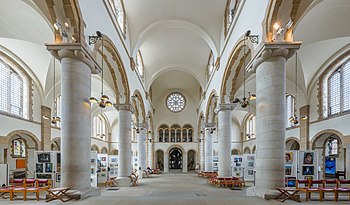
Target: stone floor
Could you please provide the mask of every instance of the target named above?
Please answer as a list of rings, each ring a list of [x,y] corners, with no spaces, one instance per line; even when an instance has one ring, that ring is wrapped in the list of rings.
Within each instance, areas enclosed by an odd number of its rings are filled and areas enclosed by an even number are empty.
[[[221,189],[208,186],[206,183],[206,179],[197,177],[195,174],[163,174],[159,175],[154,175],[150,178],[141,179],[139,187],[123,187],[116,190],[107,191],[106,188],[102,188],[102,196],[89,198],[81,201],[72,201],[63,204],[88,205],[159,205],[228,205],[249,205],[282,204],[274,200],[267,201],[256,197],[251,197],[245,196],[245,190],[233,190],[221,188]],[[347,195],[343,195],[340,202],[336,202],[330,201],[334,198],[330,195],[326,196],[327,200],[323,202],[318,202],[316,194],[311,201],[305,203],[305,196],[301,196],[303,202],[301,204],[307,204],[311,205],[320,204],[350,204],[350,202]],[[45,203],[43,195],[40,202],[35,201],[32,195],[30,200],[24,203],[20,198],[12,202],[8,200],[0,199],[0,205],[11,204],[34,204],[38,205],[51,204],[62,204],[64,203],[54,201],[49,203]],[[283,204],[300,204],[296,202],[288,201]]]

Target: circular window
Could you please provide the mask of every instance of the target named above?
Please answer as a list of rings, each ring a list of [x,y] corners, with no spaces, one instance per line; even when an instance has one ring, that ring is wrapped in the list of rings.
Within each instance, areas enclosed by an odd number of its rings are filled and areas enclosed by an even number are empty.
[[[176,93],[178,92],[169,94],[167,98],[166,99],[166,105],[169,110],[173,112],[180,112],[184,109],[186,101],[185,102],[185,97],[180,93]]]

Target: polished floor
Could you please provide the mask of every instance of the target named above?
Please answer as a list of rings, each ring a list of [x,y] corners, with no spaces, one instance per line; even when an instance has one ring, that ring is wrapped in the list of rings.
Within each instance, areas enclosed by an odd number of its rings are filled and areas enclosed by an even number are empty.
[[[107,190],[102,187],[102,196],[96,197],[91,197],[87,199],[79,201],[74,201],[63,203],[65,204],[88,205],[171,205],[246,205],[251,205],[256,204],[260,205],[271,204],[282,204],[274,200],[267,201],[256,197],[251,197],[245,196],[245,190],[233,190],[221,188],[221,189],[208,186],[206,183],[206,179],[197,177],[195,174],[162,174],[160,175],[154,175],[150,178],[141,179],[139,187],[123,187],[116,190]],[[35,201],[33,196],[31,196],[29,201],[24,202],[20,199],[11,202],[7,199],[0,199],[0,205],[11,204],[63,204],[62,202],[56,201],[45,203],[43,195],[40,202]],[[317,202],[317,196],[315,195],[311,201],[305,203],[305,196],[301,196],[303,202],[301,204],[307,204],[311,205],[320,204],[350,204],[350,201],[347,201],[348,197],[344,195],[341,197],[342,201],[333,203],[331,195],[327,196],[328,200],[321,202]],[[288,201],[283,204],[300,204],[296,202]]]

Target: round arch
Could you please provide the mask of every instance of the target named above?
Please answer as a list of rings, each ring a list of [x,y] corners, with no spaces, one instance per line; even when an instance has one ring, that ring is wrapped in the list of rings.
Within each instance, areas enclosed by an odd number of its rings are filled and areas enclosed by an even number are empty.
[[[216,108],[217,104],[217,99],[216,99],[218,96],[216,90],[212,90],[210,94],[207,102],[206,111],[205,122],[207,123],[212,122],[210,123],[214,123],[215,119],[215,115],[214,109]]]
[[[286,150],[300,150],[300,142],[298,138],[294,137],[288,137],[286,140]]]
[[[113,86],[112,86],[116,96],[116,104],[128,103],[130,96],[129,82],[126,73],[124,65],[122,61],[119,53],[112,40],[107,36],[103,34],[103,45],[107,53],[108,52],[111,56],[113,61],[109,61],[107,56],[108,55],[104,54],[103,58],[107,65],[109,71],[111,75],[112,79]],[[102,55],[102,50],[99,48],[102,48],[102,41],[97,41],[94,46],[93,52],[93,56],[97,59],[97,54]],[[117,69],[112,66],[115,62]],[[122,81],[120,83],[118,79]]]
[[[97,151],[97,153],[100,153],[99,147],[95,144],[94,143],[91,147],[91,151]]]
[[[141,94],[139,90],[137,88],[132,95],[136,97],[132,99],[132,101],[135,105],[135,109],[136,108],[138,112],[137,111],[138,117],[137,115],[137,119],[140,123],[140,119],[141,121],[141,123],[145,123],[146,122],[146,118],[144,102]],[[137,102],[136,100],[137,98]],[[140,112],[141,110],[141,114]],[[143,118],[141,119],[139,118]]]
[[[313,149],[317,148],[316,144],[318,140],[319,141],[322,138],[324,134],[329,134],[337,137],[338,139],[339,137],[340,142],[343,142],[344,137],[342,133],[336,130],[332,129],[326,129],[328,130],[324,130],[317,133],[312,139],[311,146],[312,144],[312,149]]]
[[[241,153],[242,152],[238,149],[232,149],[231,151],[231,155],[240,155]]]
[[[101,154],[108,154],[108,149],[106,147],[102,147],[101,150]]]
[[[6,137],[9,144],[9,140],[10,141],[12,137],[17,135],[17,136],[22,134],[26,135],[33,141],[35,145],[35,149],[38,150],[40,142],[38,138],[32,133],[28,131],[24,130],[17,130],[10,132]]]
[[[243,153],[246,154],[251,154],[250,148],[249,147],[245,147]]]
[[[242,75],[242,70],[244,73],[244,62],[250,61],[252,55],[251,55],[253,48],[253,44],[249,41],[245,41],[244,43],[244,36],[242,36],[238,41],[232,50],[230,54],[229,60],[228,60],[226,65],[225,70],[222,81],[220,95],[220,101],[225,104],[225,96],[229,95],[229,98],[226,98],[226,102],[228,99],[231,103],[234,99],[234,95],[235,97],[236,92],[240,86],[238,80],[240,75]],[[247,76],[246,79],[247,80],[249,76]]]

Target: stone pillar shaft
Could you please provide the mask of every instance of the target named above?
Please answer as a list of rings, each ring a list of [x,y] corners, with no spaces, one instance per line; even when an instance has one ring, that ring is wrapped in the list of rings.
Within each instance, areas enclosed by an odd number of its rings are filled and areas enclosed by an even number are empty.
[[[300,150],[308,150],[310,149],[309,142],[309,123],[310,125],[309,118],[310,105],[306,105],[300,108],[300,117],[306,116],[308,118],[304,120],[300,119]]]
[[[132,153],[131,136],[131,116],[132,114],[128,105],[123,105],[125,106],[117,106],[118,114],[118,133],[117,135],[119,139],[118,140],[118,177],[128,177],[131,173],[132,169],[131,164],[132,164],[131,160],[132,156],[131,151]]]
[[[207,172],[212,172],[213,170],[213,138],[211,132],[210,134],[210,130],[207,130],[205,134],[205,151],[204,149],[205,155],[205,164],[204,171]]]
[[[42,150],[51,150],[51,113],[51,108],[45,106],[41,106],[41,117],[42,121],[41,126],[41,145],[39,149]],[[50,119],[43,119],[44,115],[45,117],[49,117]],[[53,109],[55,109],[54,107]]]
[[[169,172],[169,154],[166,150],[164,153],[164,172]]]
[[[188,153],[185,151],[184,150],[183,157],[183,167],[182,171],[184,172],[188,172]]]
[[[91,115],[89,97],[91,94],[91,72],[89,66],[77,59],[66,57],[61,59],[62,69],[62,82],[61,86],[62,92],[62,120],[61,139],[62,173],[61,187],[69,187],[73,189],[82,190],[90,188],[90,179],[91,175],[89,170],[91,165],[89,164],[90,158],[91,136]]]
[[[286,127],[285,122],[286,116],[285,105],[286,83],[286,60],[292,56],[300,46],[300,43],[266,43],[261,47],[261,51],[258,52],[260,56],[256,60],[252,68],[256,70],[256,91],[257,95],[256,104],[256,141],[257,145],[256,154],[256,175],[255,179],[256,191],[256,195],[261,197],[268,198],[272,194],[276,187],[284,187],[285,139],[285,133]]]
[[[219,157],[218,160],[219,160],[218,165],[218,176],[221,177],[230,177],[232,176],[231,165],[231,118],[231,112],[235,105],[231,104],[221,104],[220,106],[220,110],[218,114],[218,135],[219,133],[218,140]]]
[[[141,129],[140,132],[138,135],[138,157],[139,167],[141,167],[141,171],[145,170],[147,168],[146,166],[147,162],[146,153],[146,130],[145,127],[142,131]]]

